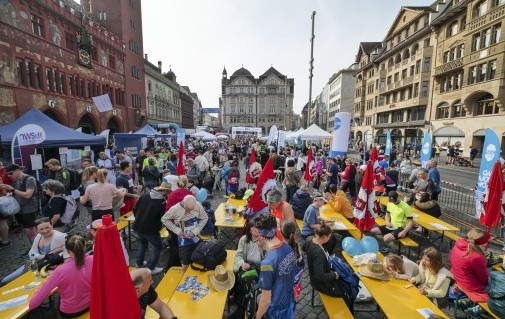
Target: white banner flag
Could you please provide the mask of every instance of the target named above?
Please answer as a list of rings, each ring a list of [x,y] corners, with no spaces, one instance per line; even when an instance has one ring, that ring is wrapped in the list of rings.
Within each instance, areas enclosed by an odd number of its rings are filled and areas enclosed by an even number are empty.
[[[102,94],[104,95],[92,97],[92,99],[95,104],[100,112],[112,111],[113,110],[111,101],[108,94]]]

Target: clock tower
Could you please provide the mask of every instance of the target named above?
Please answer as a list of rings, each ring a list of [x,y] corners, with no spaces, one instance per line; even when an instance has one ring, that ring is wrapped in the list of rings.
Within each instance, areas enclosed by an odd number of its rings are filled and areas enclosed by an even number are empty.
[[[77,34],[78,54],[78,63],[83,66],[88,68],[92,68],[92,57],[91,55],[93,44],[92,36],[89,34],[84,25],[83,24]]]

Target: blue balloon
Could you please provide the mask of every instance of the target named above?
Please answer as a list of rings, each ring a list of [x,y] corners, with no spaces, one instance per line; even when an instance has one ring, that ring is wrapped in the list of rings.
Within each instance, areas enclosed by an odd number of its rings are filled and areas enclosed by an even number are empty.
[[[351,257],[362,254],[363,252],[359,242],[354,238],[352,237],[346,237],[342,242],[342,247],[345,252]]]
[[[368,236],[364,236],[366,237],[363,237],[360,243],[361,248],[364,254],[365,253],[377,253],[379,249],[379,245],[377,241],[374,237]]]
[[[206,200],[206,199],[208,195],[207,190],[205,188],[201,188],[197,193],[196,195],[196,199],[201,203]]]

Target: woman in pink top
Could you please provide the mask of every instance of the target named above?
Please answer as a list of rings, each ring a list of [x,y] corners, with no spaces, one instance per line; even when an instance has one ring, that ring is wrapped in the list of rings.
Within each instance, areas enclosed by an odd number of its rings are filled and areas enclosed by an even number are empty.
[[[93,256],[89,256],[85,255],[85,241],[83,237],[79,235],[73,235],[66,240],[65,245],[70,257],[65,263],[55,269],[50,275],[47,280],[33,296],[30,301],[29,308],[33,309],[39,306],[51,293],[56,287],[60,295],[60,306],[59,310],[61,318],[76,318],[89,310],[90,296],[91,277],[93,262]]]
[[[118,190],[115,185],[106,182],[107,178],[108,171],[105,169],[99,169],[97,173],[97,183],[87,186],[84,195],[80,197],[80,201],[84,206],[90,199],[92,206],[92,221],[99,219],[101,219],[103,215],[108,214],[113,215],[112,205],[114,196],[118,196],[123,197],[127,194],[126,189],[123,189],[123,191]]]

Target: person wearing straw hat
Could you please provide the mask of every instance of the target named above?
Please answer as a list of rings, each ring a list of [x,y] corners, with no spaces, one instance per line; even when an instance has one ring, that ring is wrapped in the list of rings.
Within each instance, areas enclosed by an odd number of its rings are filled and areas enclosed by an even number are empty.
[[[161,218],[164,214],[165,210],[165,203],[167,194],[171,189],[170,183],[162,183],[148,193],[143,194],[139,199],[133,210],[135,217],[135,222],[132,227],[137,233],[139,237],[139,247],[137,251],[137,266],[142,266],[144,261],[145,254],[150,244],[154,247],[147,265],[153,275],[160,273],[164,269],[156,266],[163,247],[161,237],[159,232],[162,227]]]
[[[288,244],[284,243],[276,237],[277,225],[277,219],[273,216],[269,214],[257,216],[254,220],[254,226],[251,230],[253,236],[258,236],[258,244],[266,253],[260,267],[259,287],[262,291],[257,310],[256,318],[282,318],[291,319],[295,317],[295,303],[293,290],[295,261],[295,256],[293,250]]]
[[[159,314],[160,319],[178,319],[174,315],[171,309],[159,298],[157,293],[152,284],[152,279],[151,272],[146,268],[141,268],[130,271],[130,276],[136,292],[142,312],[142,317],[143,319],[148,305],[151,308],[157,313]]]
[[[235,282],[235,276],[232,270],[227,270],[223,265],[217,265],[213,273],[208,275],[209,282],[214,290],[218,291],[228,291],[234,286]]]

